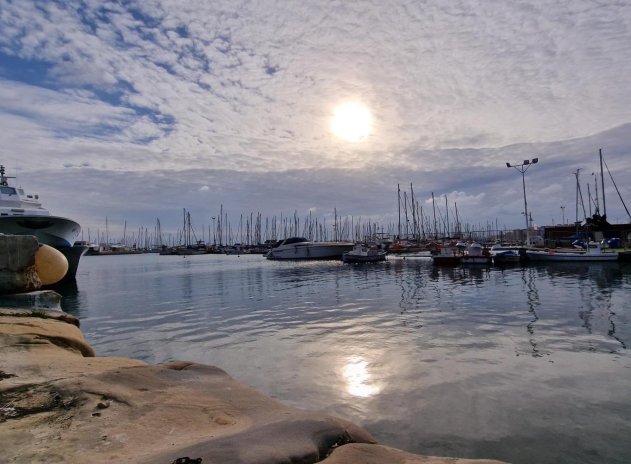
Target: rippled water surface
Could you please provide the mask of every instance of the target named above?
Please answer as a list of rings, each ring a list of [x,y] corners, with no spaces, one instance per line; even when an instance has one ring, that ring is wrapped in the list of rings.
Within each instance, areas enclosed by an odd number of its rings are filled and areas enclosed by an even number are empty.
[[[289,405],[324,411],[348,419],[366,428],[383,444],[422,454],[501,459],[515,463],[631,463],[631,266],[618,264],[562,264],[522,268],[434,268],[427,259],[394,259],[374,265],[351,266],[337,262],[270,262],[259,256],[191,256],[128,255],[81,258],[76,289],[65,289],[64,309],[80,317],[84,333],[99,355],[127,356],[153,362],[182,359],[220,366],[237,379]]]

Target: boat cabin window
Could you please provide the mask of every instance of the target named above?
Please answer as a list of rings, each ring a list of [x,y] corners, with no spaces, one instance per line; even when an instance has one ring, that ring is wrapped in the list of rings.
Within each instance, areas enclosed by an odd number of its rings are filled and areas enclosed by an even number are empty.
[[[309,241],[305,238],[299,237],[293,237],[285,240],[284,243],[286,245],[297,243],[305,242]]]
[[[12,187],[4,186],[0,186],[0,193],[5,194],[11,195],[15,195],[16,193],[16,189]]]

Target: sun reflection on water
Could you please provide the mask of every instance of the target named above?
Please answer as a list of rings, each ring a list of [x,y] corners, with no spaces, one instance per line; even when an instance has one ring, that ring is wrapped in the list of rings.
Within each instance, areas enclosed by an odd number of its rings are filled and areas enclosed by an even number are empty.
[[[368,370],[368,362],[360,356],[352,356],[347,361],[342,370],[342,374],[346,384],[346,389],[348,393],[354,396],[365,398],[375,395],[381,391],[381,388],[375,384]]]

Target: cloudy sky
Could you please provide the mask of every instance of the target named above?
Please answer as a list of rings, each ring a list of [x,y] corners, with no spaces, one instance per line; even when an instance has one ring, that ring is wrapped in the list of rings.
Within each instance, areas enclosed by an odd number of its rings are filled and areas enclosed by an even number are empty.
[[[51,213],[76,219],[85,230],[120,225],[153,227],[159,217],[165,229],[177,229],[185,207],[197,227],[207,226],[222,204],[234,223],[240,214],[288,215],[332,217],[333,211],[357,218],[397,222],[397,184],[408,190],[411,182],[421,205],[431,209],[431,193],[456,205],[463,222],[518,227],[524,223],[521,174],[505,166],[538,156],[539,162],[526,173],[528,205],[536,224],[575,220],[575,174],[578,168],[587,209],[587,184],[594,196],[599,147],[625,201],[631,206],[631,3],[624,1],[418,1],[344,1],[98,0],[64,1],[3,0],[0,4],[0,160],[23,187],[40,194]],[[607,176],[607,212],[611,221],[627,222],[629,218]]]

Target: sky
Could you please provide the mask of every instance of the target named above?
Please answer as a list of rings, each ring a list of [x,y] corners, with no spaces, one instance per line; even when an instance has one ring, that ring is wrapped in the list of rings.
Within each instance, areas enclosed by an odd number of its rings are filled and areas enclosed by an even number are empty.
[[[624,200],[631,208],[631,3],[627,1],[418,1],[301,1],[101,0],[59,1],[3,0],[0,5],[0,162],[24,189],[39,194],[50,213],[74,219],[93,234],[108,221],[110,228],[153,228],[158,217],[165,231],[179,228],[184,208],[190,212],[194,227],[207,228],[222,206],[234,225],[241,214],[268,217],[294,214],[332,219],[334,214],[385,224],[398,221],[397,184],[409,195],[411,183],[420,206],[430,211],[433,192],[445,214],[445,195],[452,215],[457,207],[461,222],[512,228],[525,227],[522,175],[505,164],[538,158],[525,175],[528,209],[536,225],[575,221],[576,169],[587,209],[589,188],[594,198],[599,148]],[[630,220],[606,171],[607,215],[612,223]]]

